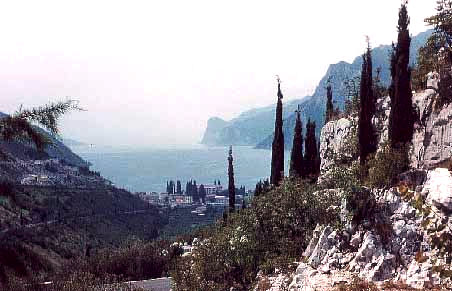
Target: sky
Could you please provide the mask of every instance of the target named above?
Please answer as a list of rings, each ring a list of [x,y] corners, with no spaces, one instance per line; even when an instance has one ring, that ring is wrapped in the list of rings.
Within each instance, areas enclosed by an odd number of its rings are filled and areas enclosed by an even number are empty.
[[[269,105],[276,101],[276,75],[280,76],[286,101],[311,94],[330,64],[345,61],[350,62],[364,51],[366,34],[370,37],[372,45],[389,44],[397,38],[396,27],[400,0],[366,0],[320,1],[212,0],[82,1],[24,1],[2,1],[0,12],[0,111],[11,113],[21,106],[28,107],[68,98],[77,100],[86,111],[68,114],[61,120],[62,136],[96,145],[146,147],[157,146],[194,144],[200,141],[209,118],[215,116],[228,120],[249,109]],[[423,20],[434,13],[435,0],[410,0],[408,9],[411,20],[410,32],[414,35],[427,29]]]

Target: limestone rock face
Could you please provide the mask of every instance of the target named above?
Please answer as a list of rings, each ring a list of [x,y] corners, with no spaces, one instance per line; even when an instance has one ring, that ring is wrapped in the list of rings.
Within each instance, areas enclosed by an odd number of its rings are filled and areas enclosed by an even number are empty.
[[[423,92],[413,94],[413,105],[417,115],[410,156],[412,168],[429,169],[440,163],[450,159],[452,156],[452,103],[440,109],[435,109],[435,103],[438,96],[434,89],[428,89]],[[325,173],[334,162],[334,159],[344,154],[344,146],[356,135],[357,121],[356,117],[349,117],[327,123],[322,129],[320,138],[321,174]],[[388,139],[388,130],[390,110],[390,98],[388,96],[377,100],[377,112],[372,121],[374,127],[378,136],[379,146],[385,143]]]
[[[423,189],[423,195],[427,197],[427,201],[447,213],[452,213],[452,176],[450,172],[446,169],[442,168],[438,168],[429,172],[426,183]]]
[[[419,120],[418,128],[414,131],[413,142],[412,166],[419,168],[430,168],[442,162],[451,158],[452,154],[452,104],[445,106],[440,110],[435,110],[434,106],[436,95],[435,90],[429,89],[423,93],[415,94],[413,100],[417,106],[419,113]]]
[[[350,141],[351,137],[352,139],[357,127],[357,119],[352,119],[342,118],[336,121],[328,122],[322,129],[320,139],[321,172],[323,173],[328,170],[329,166],[333,164],[334,160],[341,157],[339,156],[345,156],[345,158],[351,158],[350,154],[343,150]]]
[[[447,227],[439,231],[434,227],[445,223],[452,227],[452,216],[440,210],[452,205],[452,177],[446,169],[436,169],[428,172],[426,182],[418,186],[416,191],[409,190],[412,195],[422,195],[432,211],[428,216],[424,216],[412,206],[412,202],[402,199],[398,188],[383,190],[373,189],[377,210],[367,223],[361,222],[352,228],[347,228],[350,236],[339,235],[338,231],[329,226],[317,226],[310,244],[303,254],[305,258],[299,265],[289,286],[289,290],[333,290],[334,286],[342,282],[349,282],[357,276],[367,281],[371,281],[379,285],[387,281],[405,283],[415,288],[427,288],[445,284],[452,288],[452,283],[450,279],[442,278],[433,266],[444,265],[449,265],[446,258],[440,254],[439,250],[432,247],[432,233],[440,235],[445,232],[452,233],[451,228]]]

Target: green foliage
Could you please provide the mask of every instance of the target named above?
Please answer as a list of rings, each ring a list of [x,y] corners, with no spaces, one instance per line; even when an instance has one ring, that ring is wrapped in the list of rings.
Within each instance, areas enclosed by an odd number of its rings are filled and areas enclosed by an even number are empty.
[[[345,102],[344,110],[344,114],[347,116],[357,115],[359,111],[360,103],[360,86],[361,80],[359,76],[355,77],[355,78],[344,81],[344,85],[346,89],[347,95],[347,99]]]
[[[15,199],[15,188],[13,182],[10,182],[12,181],[2,179],[1,181],[0,179],[0,196],[11,197],[14,201]]]
[[[439,72],[438,53],[441,47],[441,45],[436,34],[430,36],[425,45],[420,48],[418,54],[416,67],[412,70],[412,85],[414,90],[422,90],[426,89],[427,81],[427,74],[434,71]]]
[[[38,279],[31,281],[25,281],[18,278],[12,278],[9,284],[2,289],[6,291],[27,291],[31,290],[38,291],[89,291],[93,290],[114,291],[120,290],[123,291],[137,291],[142,289],[136,287],[131,284],[121,283],[118,277],[110,276],[103,278],[96,278],[93,274],[82,272],[70,272],[59,277],[53,278],[50,284],[43,284],[43,282]]]
[[[111,249],[104,249],[89,257],[78,260],[67,266],[67,270],[72,272],[75,270],[80,272],[92,274],[97,278],[104,278],[107,276],[121,277],[125,280],[141,280],[165,276],[169,270],[171,263],[183,253],[180,244],[163,241],[145,242],[136,238],[132,238],[119,248]]]
[[[280,88],[281,82],[278,76],[278,89],[277,98],[278,96],[276,111],[275,124],[274,137],[272,145],[272,153],[271,172],[270,183],[277,186],[282,180],[284,176],[284,145],[283,122],[283,108],[282,103],[283,95]]]
[[[360,160],[362,166],[366,161],[368,156],[376,151],[377,145],[377,139],[375,131],[372,125],[372,119],[375,114],[376,107],[376,103],[374,91],[372,72],[372,58],[370,45],[368,41],[368,46],[365,54],[363,54],[363,60],[360,87],[360,103],[359,110],[358,133]]]
[[[335,114],[335,112],[333,102],[333,97],[332,88],[330,82],[332,80],[328,79],[327,92],[326,110],[325,113],[325,124],[332,120],[334,118]]]
[[[368,160],[368,177],[366,182],[369,186],[381,188],[391,186],[397,181],[397,176],[407,170],[409,166],[408,145],[401,146],[395,149],[391,148],[388,144],[383,144],[379,152],[378,152]]]
[[[229,211],[232,212],[235,210],[236,193],[235,192],[236,188],[235,187],[234,176],[233,161],[232,150],[232,146],[230,146],[228,160],[228,183]]]
[[[340,197],[332,192],[319,191],[318,187],[295,180],[285,180],[280,186],[254,199],[251,207],[234,214],[230,214],[226,224],[218,224],[207,231],[200,237],[191,256],[183,257],[178,263],[172,275],[177,285],[176,290],[229,290],[232,286],[244,291],[252,285],[259,270],[269,273],[274,271],[276,267],[284,267],[298,257],[309,241],[313,230],[317,224],[329,224],[339,221],[338,208],[330,206],[340,204]]]
[[[319,148],[315,134],[316,129],[316,125],[315,121],[311,122],[309,118],[306,127],[305,151],[303,162],[304,163],[303,176],[312,179],[310,180],[315,180],[318,176],[320,172],[320,163]]]
[[[271,186],[268,179],[264,180],[265,181],[260,180],[256,185],[256,187],[254,191],[254,196],[257,197],[262,194],[264,194],[271,190]]]
[[[303,168],[303,145],[302,126],[300,113],[297,109],[297,116],[294,131],[293,145],[292,147],[290,164],[289,175],[292,177],[304,177]]]
[[[73,100],[69,100],[64,102],[51,103],[45,106],[25,110],[21,109],[12,115],[0,119],[0,137],[7,141],[20,140],[30,140],[35,144],[37,148],[41,150],[50,143],[49,139],[40,133],[33,125],[33,123],[37,123],[47,129],[53,134],[58,134],[58,119],[66,113],[72,110],[81,110],[77,103]]]
[[[409,60],[411,39],[408,28],[410,21],[407,10],[406,4],[403,4],[399,10],[398,31],[398,41],[396,46],[394,46],[391,58],[391,73],[392,81],[390,89],[391,109],[389,119],[389,137],[392,148],[397,148],[400,144],[404,144],[411,141],[413,136],[415,116],[412,101],[411,76],[411,69],[409,66]]]

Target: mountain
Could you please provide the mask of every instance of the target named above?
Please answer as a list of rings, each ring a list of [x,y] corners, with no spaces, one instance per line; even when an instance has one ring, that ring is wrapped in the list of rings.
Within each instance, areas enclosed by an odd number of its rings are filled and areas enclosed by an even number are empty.
[[[326,85],[329,77],[330,78],[333,91],[333,99],[336,106],[343,108],[347,92],[344,82],[359,76],[361,71],[362,57],[358,56],[351,64],[343,61],[336,64],[330,65],[325,75],[320,81],[313,95],[299,99],[295,99],[285,103],[283,108],[285,147],[290,150],[293,137],[293,129],[295,122],[295,116],[294,112],[300,104],[303,125],[307,123],[308,118],[315,121],[317,125],[317,134],[319,134],[324,122],[324,116],[326,97]],[[275,109],[275,105],[271,105],[263,108],[255,109],[244,112],[238,117],[228,122],[225,122],[226,126],[217,129],[209,128],[209,142],[202,141],[203,144],[214,145],[252,145],[258,148],[269,149],[273,140],[273,136]],[[376,74],[377,68],[381,67],[381,81],[387,87],[390,83],[390,67],[389,58],[392,47],[391,45],[383,45],[373,49],[372,53],[373,65]],[[417,53],[420,47],[423,46],[433,31],[430,30],[419,34],[412,38],[410,59],[413,66],[417,58]]]
[[[218,134],[229,124],[228,122],[222,119],[217,117],[213,117],[208,120],[207,127],[202,139],[201,143],[203,144],[210,145],[215,145],[216,142],[219,138]]]

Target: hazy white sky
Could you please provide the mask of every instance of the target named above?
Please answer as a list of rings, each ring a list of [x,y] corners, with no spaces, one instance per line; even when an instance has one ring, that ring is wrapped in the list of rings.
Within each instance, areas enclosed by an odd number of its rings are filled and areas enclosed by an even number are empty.
[[[96,1],[15,1],[3,1],[0,10],[0,81],[1,111],[12,112],[21,105],[37,105],[68,96],[77,100],[89,111],[70,114],[62,122],[64,136],[95,144],[147,146],[159,144],[190,144],[200,140],[208,118],[214,116],[230,119],[246,109],[268,105],[275,101],[275,74],[279,74],[283,81],[283,89],[287,99],[305,96],[312,91],[330,64],[343,60],[350,62],[364,50],[365,35],[369,35],[374,46],[391,43],[395,38],[400,0],[355,0],[305,1],[226,0]],[[436,0],[410,0],[409,7],[412,35],[426,30],[423,19],[433,14]]]

